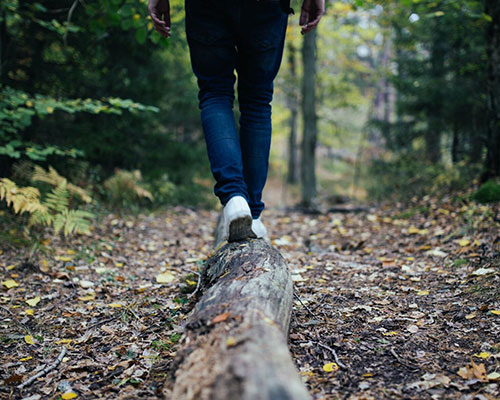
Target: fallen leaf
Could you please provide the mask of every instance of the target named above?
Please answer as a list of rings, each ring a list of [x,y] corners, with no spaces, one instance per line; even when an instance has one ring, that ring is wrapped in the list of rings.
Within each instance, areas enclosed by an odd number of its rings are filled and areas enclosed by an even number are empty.
[[[122,304],[118,303],[110,303],[108,306],[112,308],[118,308],[122,307]]]
[[[25,314],[32,316],[34,315],[34,310],[32,309],[26,309],[25,312]]]
[[[76,398],[77,396],[77,394],[73,392],[67,392],[63,394],[62,393],[61,397],[63,400],[67,400]]]
[[[102,331],[108,334],[113,334],[116,332],[113,329],[105,325],[104,324],[101,328]]]
[[[491,313],[495,315],[500,315],[500,310],[490,310]]]
[[[48,272],[50,270],[48,266],[48,263],[46,259],[43,259],[42,261],[42,265],[40,266],[40,270],[43,272]]]
[[[19,285],[16,281],[12,279],[7,279],[9,280],[2,281],[2,284],[9,289],[15,287],[19,286]]]
[[[32,307],[35,307],[40,301],[41,299],[38,295],[37,297],[27,300],[26,299],[26,303]]]
[[[428,295],[429,293],[429,291],[427,290],[420,290],[422,291],[418,291],[417,294],[417,295],[421,296],[424,295]]]
[[[484,359],[488,359],[491,355],[490,353],[486,352],[482,352],[479,354],[474,354],[474,356],[480,358]]]
[[[4,384],[5,385],[14,383],[18,383],[21,382],[23,377],[21,375],[13,374],[3,382]]]
[[[92,295],[87,295],[89,296],[84,296],[78,297],[78,300],[83,301],[90,301],[95,299],[96,298]]]
[[[487,375],[487,379],[490,381],[496,381],[500,380],[500,373],[496,372],[493,372]]]
[[[24,338],[24,339],[26,343],[31,345],[35,344],[35,343],[32,336],[30,335],[26,335]]]
[[[480,276],[490,274],[495,272],[495,269],[491,268],[480,268],[476,270],[471,274],[473,275]]]
[[[328,363],[323,365],[323,370],[326,372],[333,372],[338,370],[339,369],[339,365],[338,367],[337,363]]]
[[[157,274],[156,281],[158,283],[167,283],[171,282],[175,280],[175,277],[171,272],[167,271],[162,273],[161,272],[158,276]]]
[[[471,243],[470,240],[464,238],[460,240],[459,239],[458,244],[462,247],[468,246]]]
[[[483,381],[487,381],[486,375],[487,376],[486,370],[484,364],[476,364],[471,357],[471,363],[475,377],[482,380]]]
[[[58,344],[70,344],[72,341],[72,339],[62,339],[60,340],[59,340],[55,343]]]
[[[229,312],[225,312],[215,317],[211,322],[213,324],[217,323],[222,322],[228,319],[228,317],[232,314]]]
[[[233,336],[229,337],[226,341],[226,346],[228,347],[232,347],[236,345],[236,340]]]
[[[22,358],[18,361],[24,362],[29,360],[33,358],[32,356],[29,356],[27,357]]]
[[[54,258],[59,261],[67,262],[72,261],[73,257],[65,256],[55,256]]]

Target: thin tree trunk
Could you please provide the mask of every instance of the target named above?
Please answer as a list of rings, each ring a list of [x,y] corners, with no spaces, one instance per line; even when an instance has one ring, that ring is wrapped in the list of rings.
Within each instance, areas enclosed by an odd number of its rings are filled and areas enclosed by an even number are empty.
[[[435,29],[433,33],[433,40],[431,52],[431,71],[433,98],[429,105],[428,114],[428,126],[424,136],[426,147],[426,160],[432,163],[438,163],[441,159],[441,136],[443,127],[442,122],[442,106],[443,92],[441,86],[444,75],[444,51],[442,45],[443,41],[440,18],[436,18],[436,22]]]
[[[307,208],[312,208],[316,193],[315,155],[317,136],[316,95],[315,89],[316,67],[316,42],[317,32],[314,30],[304,36],[302,49],[303,69],[302,94],[303,131],[302,148],[301,174],[302,182],[302,205]]]
[[[497,0],[486,0],[486,12],[492,19],[487,31],[488,76],[488,103],[489,117],[487,143],[487,155],[485,169],[485,173],[483,179],[500,176],[500,2]]]
[[[453,165],[460,161],[459,153],[460,141],[460,133],[458,128],[459,127],[455,125],[453,128],[452,144],[451,153]]]
[[[290,126],[289,145],[288,143],[289,150],[288,167],[287,182],[291,184],[295,184],[299,182],[299,180],[297,138],[298,134],[297,130],[298,128],[297,124],[298,120],[298,105],[297,92],[295,86],[297,81],[296,64],[296,49],[290,41],[288,46],[289,50],[289,54],[288,58],[291,78],[291,88],[287,97],[288,106],[291,113],[289,122]]]

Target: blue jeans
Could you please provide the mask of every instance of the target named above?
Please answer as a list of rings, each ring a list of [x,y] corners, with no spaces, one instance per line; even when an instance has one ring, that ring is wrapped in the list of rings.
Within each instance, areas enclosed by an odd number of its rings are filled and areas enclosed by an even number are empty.
[[[281,65],[288,15],[282,10],[279,0],[186,0],[186,33],[190,51],[192,69],[198,80],[199,92],[198,96],[202,125],[212,172],[216,181],[214,192],[224,206],[232,196],[241,195],[247,199],[254,219],[258,218],[264,208],[262,193],[267,178],[271,140],[271,103],[273,95],[273,82]],[[238,77],[237,87],[240,116],[238,133],[233,111],[235,71]]]

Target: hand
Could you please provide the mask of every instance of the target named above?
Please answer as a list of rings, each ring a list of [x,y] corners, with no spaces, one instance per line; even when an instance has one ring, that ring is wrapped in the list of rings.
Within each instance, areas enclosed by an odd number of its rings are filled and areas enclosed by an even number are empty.
[[[302,27],[301,34],[305,34],[309,32],[315,28],[318,24],[321,18],[325,11],[325,0],[303,0],[299,22]]]
[[[169,0],[149,0],[148,9],[154,25],[155,30],[160,33],[164,37],[169,37],[171,34],[170,6]]]

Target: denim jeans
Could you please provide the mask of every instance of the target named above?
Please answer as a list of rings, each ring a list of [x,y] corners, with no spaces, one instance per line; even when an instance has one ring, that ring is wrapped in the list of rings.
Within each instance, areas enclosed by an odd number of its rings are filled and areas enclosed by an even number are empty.
[[[212,173],[216,181],[214,192],[224,206],[232,196],[241,195],[247,199],[254,219],[258,218],[264,208],[262,193],[267,178],[271,140],[271,103],[273,95],[273,82],[281,65],[288,14],[283,11],[278,0],[186,0],[186,33],[190,51],[192,69],[197,78],[199,89],[198,97],[203,130]],[[238,133],[233,111],[235,76],[235,70],[238,76],[237,87],[240,116]]]

